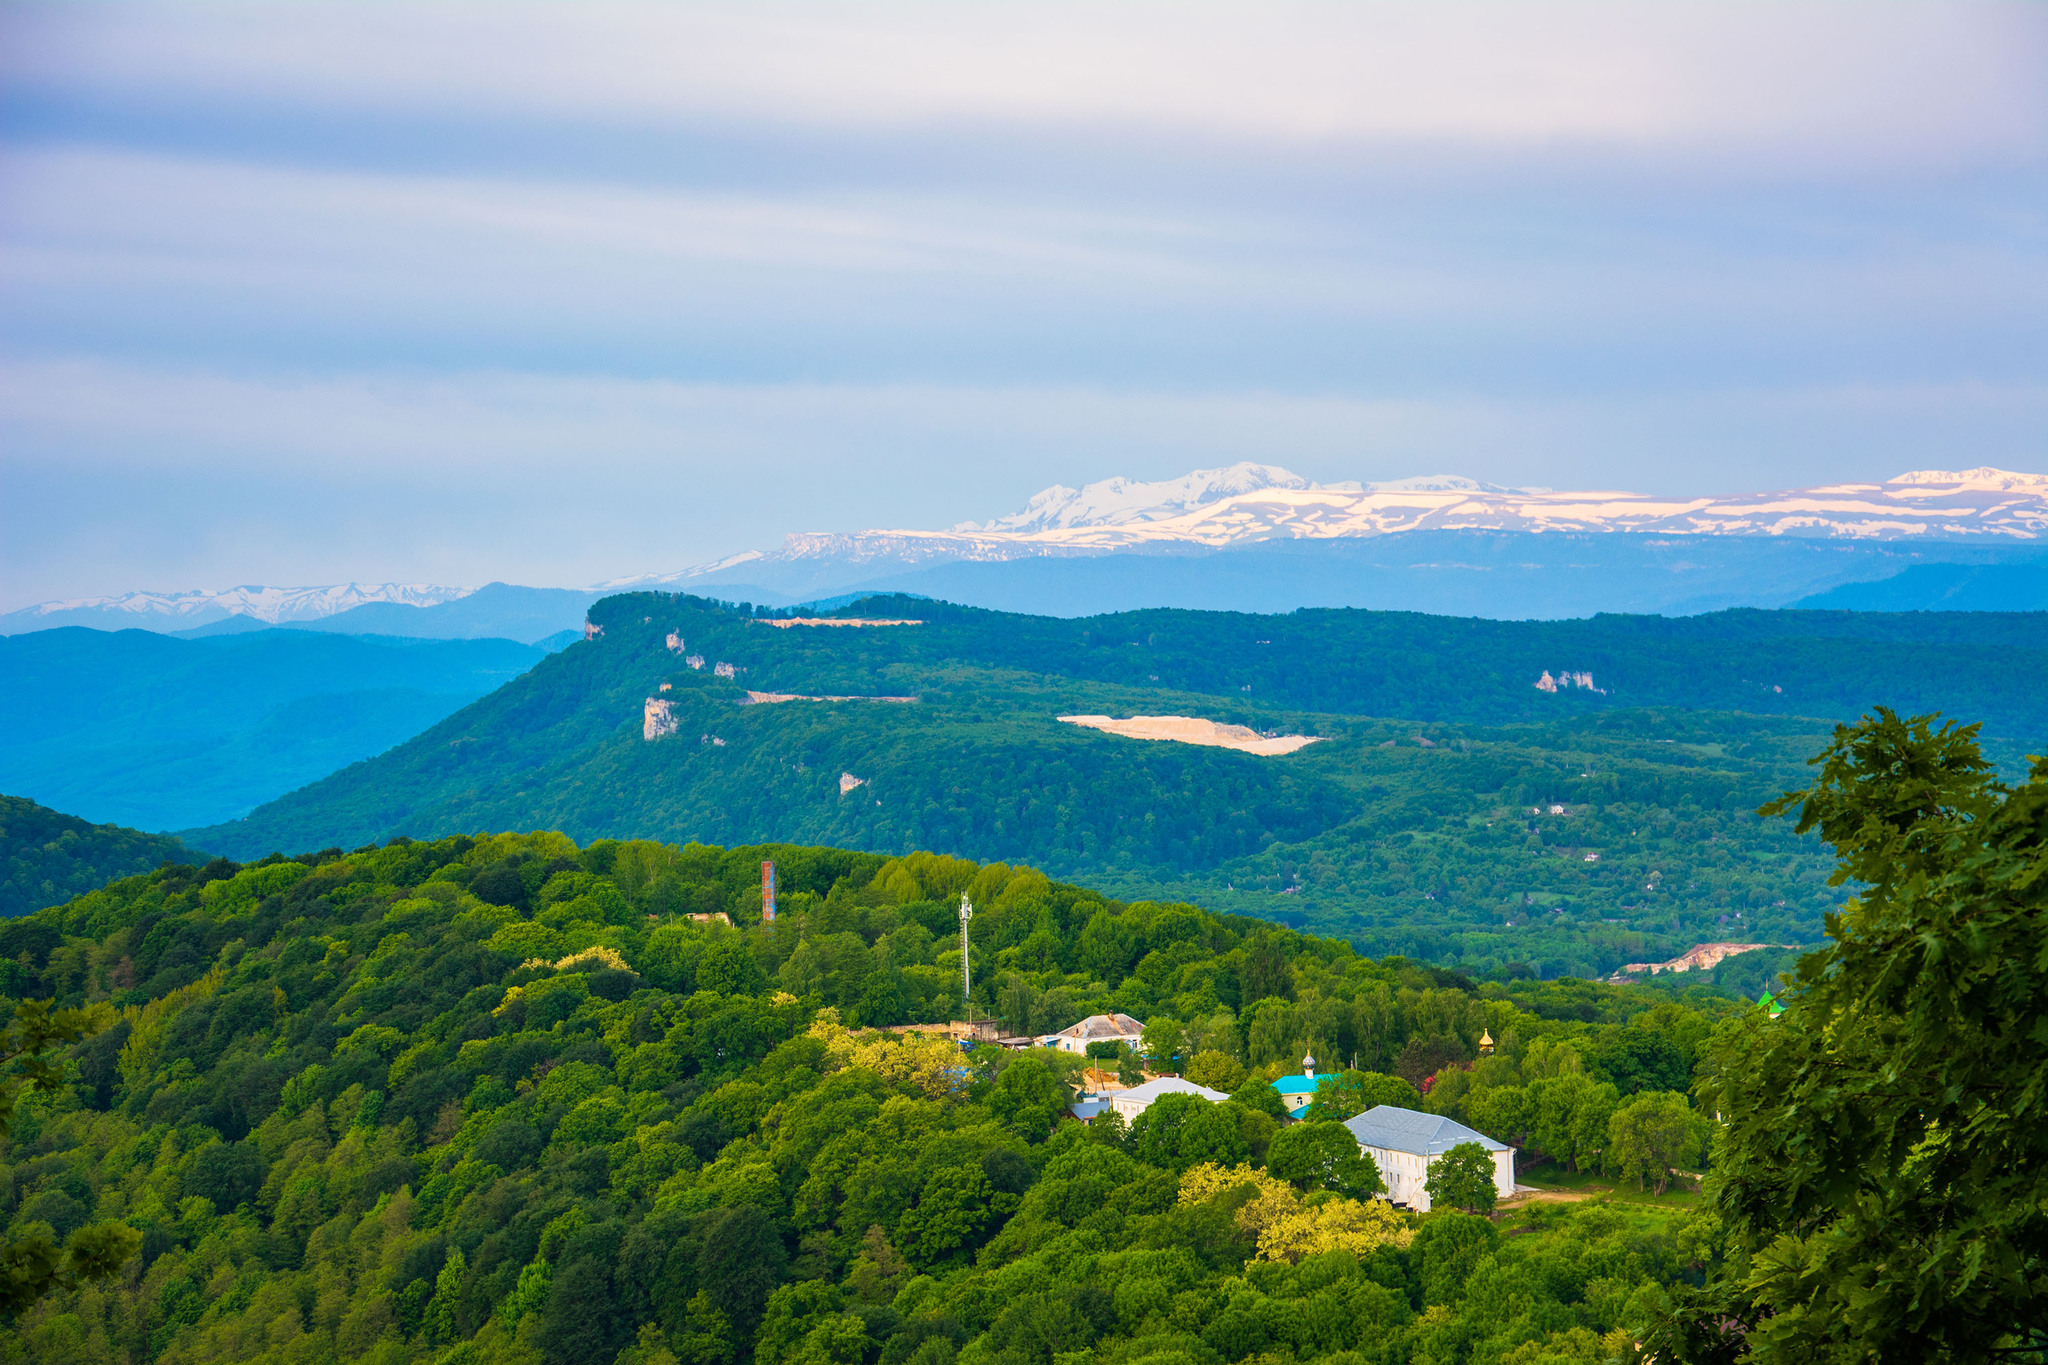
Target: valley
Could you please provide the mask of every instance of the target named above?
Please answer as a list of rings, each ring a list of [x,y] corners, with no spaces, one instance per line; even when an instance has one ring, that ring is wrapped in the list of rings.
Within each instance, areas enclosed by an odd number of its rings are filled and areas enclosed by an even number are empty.
[[[86,819],[158,831],[226,820],[360,759],[383,752],[521,674],[547,655],[545,649],[508,640],[434,640],[347,636],[285,628],[188,640],[139,630],[110,632],[70,627],[0,638],[0,789]]]

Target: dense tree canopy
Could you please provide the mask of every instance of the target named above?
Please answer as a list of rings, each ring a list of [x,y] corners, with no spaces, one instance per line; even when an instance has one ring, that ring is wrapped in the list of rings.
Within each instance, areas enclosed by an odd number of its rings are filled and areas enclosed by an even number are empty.
[[[202,862],[206,859],[174,838],[111,825],[98,825],[51,810],[23,797],[0,795],[0,917],[15,916],[64,902],[115,880],[147,871],[165,861]]]
[[[1690,1059],[1733,1002],[1576,982],[1486,984],[1186,906],[1118,902],[1020,868],[820,849],[594,844],[540,834],[451,839],[250,864],[166,867],[0,928],[17,995],[112,1009],[114,1027],[71,1047],[57,1092],[23,1100],[0,1169],[10,1236],[63,1237],[99,1218],[127,1224],[142,1244],[109,1285],[53,1291],[0,1334],[0,1359],[45,1362],[324,1360],[742,1365],[1048,1365],[1082,1351],[1108,1361],[1225,1365],[1274,1353],[1300,1360],[1605,1359],[1662,1291],[1696,1273],[1704,1235],[1691,1215],[1584,1205],[1531,1210],[1510,1239],[1456,1213],[1417,1220],[1363,1194],[1371,1180],[1311,1122],[1289,1151],[1271,1084],[1312,1050],[1396,1072],[1428,1063],[1400,1092],[1453,1113],[1563,1077],[1617,1091],[1600,1058],[1610,1033],[1647,1030]],[[976,902],[977,1010],[1016,1009],[1047,1030],[1106,1009],[1176,1024],[1192,1057],[1215,1054],[1243,1076],[1229,1103],[1162,1099],[1129,1130],[1064,1121],[1080,1058],[976,1049],[872,1026],[950,1017],[960,1008],[955,908],[964,889]],[[764,925],[755,900],[762,857],[779,861],[784,913]],[[785,988],[806,946],[802,996]]]
[[[1130,900],[1190,901],[1346,937],[1365,951],[1539,976],[1600,975],[1716,940],[1811,945],[1832,902],[1825,851],[1754,809],[1793,781],[1830,726],[1877,699],[1997,718],[1996,734],[2033,736],[2048,717],[2034,680],[2048,661],[2048,635],[2036,617],[1740,612],[1677,621],[1613,616],[1589,622],[1490,622],[1377,612],[1305,611],[1277,617],[1166,610],[1065,621],[906,599],[867,601],[847,613],[924,622],[893,629],[773,629],[758,614],[687,596],[632,592],[593,605],[601,631],[409,742],[191,839],[237,857],[487,828],[551,828],[580,840],[636,836],[727,843],[785,840],[1026,862]],[[1059,723],[1071,714],[1192,716],[1323,741],[1282,758],[1126,738]],[[1540,675],[1589,669],[1599,688],[1536,689]],[[645,739],[648,702],[663,706],[673,733]],[[916,696],[915,704],[754,698]]]
[[[2048,1067],[2048,761],[2017,787],[1995,782],[1969,728],[1880,713],[1837,734],[1812,785],[1780,802],[1837,849],[1856,894],[1829,924],[1831,943],[1805,960],[1780,1016],[1748,1013],[1712,1041],[1702,1095],[1727,1125],[1717,1145],[1717,1203],[1730,1250],[1709,1291],[1673,1323],[1669,1348],[1698,1360],[1731,1359],[1742,1348],[1757,1362],[2039,1359],[2048,1349]]]

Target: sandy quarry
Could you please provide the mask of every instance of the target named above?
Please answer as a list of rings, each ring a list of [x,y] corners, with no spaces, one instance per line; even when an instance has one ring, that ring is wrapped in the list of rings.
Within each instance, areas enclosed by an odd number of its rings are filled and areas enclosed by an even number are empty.
[[[825,618],[759,618],[759,623],[785,629],[796,627],[874,627],[911,626],[923,624],[923,620],[911,619]]]
[[[1220,724],[1204,719],[1175,716],[1116,718],[1097,715],[1058,716],[1060,721],[1127,737],[1152,740],[1162,740],[1224,748],[1265,756],[1289,754],[1318,741],[1321,737],[1295,735],[1264,737],[1245,726]]]
[[[836,702],[865,701],[897,703],[913,703],[917,701],[916,696],[876,695],[824,695],[784,694],[749,690],[742,704],[775,704],[799,701]]]

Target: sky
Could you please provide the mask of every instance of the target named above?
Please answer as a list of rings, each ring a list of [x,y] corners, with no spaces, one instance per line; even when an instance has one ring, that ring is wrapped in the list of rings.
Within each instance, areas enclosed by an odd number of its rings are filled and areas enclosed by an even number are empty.
[[[1883,478],[1914,468],[2048,468],[2048,5],[1948,3],[1095,3],[24,5],[0,8],[0,606],[137,589],[381,581],[573,585],[685,567],[802,531],[945,525],[1005,515],[1042,487],[1261,460],[1324,482],[1452,472],[1495,482],[1704,494]]]

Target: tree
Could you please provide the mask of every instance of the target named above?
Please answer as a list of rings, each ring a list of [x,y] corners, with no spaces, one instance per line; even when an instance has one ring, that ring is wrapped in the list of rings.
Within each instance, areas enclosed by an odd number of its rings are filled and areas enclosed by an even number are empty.
[[[927,1270],[976,1247],[991,1218],[992,1186],[980,1166],[939,1168],[927,1179],[915,1207],[905,1214],[899,1227],[903,1252],[912,1263]]]
[[[0,1315],[15,1316],[55,1288],[70,1289],[112,1276],[141,1248],[141,1235],[123,1223],[107,1222],[76,1229],[60,1251],[54,1230],[32,1222],[20,1235],[0,1246]],[[64,1083],[64,1065],[56,1050],[101,1032],[113,1022],[112,1008],[104,1003],[87,1008],[55,1008],[54,1000],[20,1002],[0,1035],[0,1141],[9,1134],[21,1098],[34,1091],[57,1092]]]
[[[1409,1108],[1420,1108],[1422,1096],[1405,1081],[1397,1077],[1369,1071],[1350,1069],[1336,1076],[1325,1078],[1318,1087],[1314,1101],[1305,1117],[1340,1120],[1350,1118],[1381,1105]]]
[[[1429,1305],[1447,1304],[1458,1298],[1466,1281],[1480,1261],[1498,1247],[1499,1233],[1490,1220],[1452,1211],[1427,1217],[1416,1231],[1411,1248],[1418,1264],[1423,1301]]]
[[[864,1235],[859,1253],[850,1268],[846,1283],[858,1301],[871,1303],[888,1303],[909,1276],[909,1266],[891,1243],[880,1225],[871,1225]]]
[[[1179,1064],[1186,1051],[1186,1034],[1180,1022],[1170,1017],[1160,1016],[1147,1023],[1141,1037],[1142,1051],[1154,1071],[1179,1073]]]
[[[765,988],[768,980],[742,938],[736,933],[728,931],[716,935],[699,957],[696,970],[698,988],[727,994],[753,995]]]
[[[1603,1156],[1606,1170],[1622,1179],[1634,1179],[1640,1191],[1647,1180],[1658,1194],[1665,1192],[1673,1167],[1690,1163],[1697,1155],[1692,1112],[1682,1094],[1645,1091],[1624,1102],[1610,1117],[1608,1144]]]
[[[1278,1119],[1286,1117],[1287,1111],[1285,1104],[1272,1084],[1263,1080],[1253,1079],[1231,1094],[1231,1099],[1235,1102]]]
[[[1186,1094],[1167,1094],[1152,1103],[1131,1123],[1129,1147],[1133,1155],[1149,1164],[1176,1172],[1206,1161],[1230,1166],[1244,1160],[1248,1147],[1233,1116],[1225,1112],[1223,1107]]]
[[[1576,1170],[1594,1165],[1606,1143],[1608,1120],[1620,1099],[1612,1084],[1593,1081],[1579,1072],[1569,1072],[1529,1082],[1525,1115],[1531,1141],[1545,1155]]]
[[[1425,1187],[1433,1209],[1440,1207],[1455,1208],[1475,1213],[1491,1213],[1499,1196],[1495,1182],[1495,1161],[1492,1153],[1475,1141],[1456,1145],[1430,1162]]]
[[[698,1245],[695,1281],[701,1292],[709,1296],[709,1303],[736,1327],[750,1331],[763,1305],[780,1278],[787,1255],[775,1222],[757,1206],[740,1205],[709,1210],[694,1227]]]
[[[1528,1133],[1529,1098],[1527,1090],[1521,1086],[1503,1085],[1480,1089],[1469,1098],[1466,1107],[1472,1126],[1491,1137],[1513,1146],[1520,1146]]]
[[[1067,1088],[1056,1078],[1046,1060],[1033,1052],[1013,1055],[1008,1059],[985,1101],[996,1117],[1021,1136],[1031,1141],[1041,1140],[1073,1102]]]
[[[1267,1150],[1266,1168],[1275,1177],[1292,1182],[1304,1190],[1325,1189],[1361,1199],[1385,1190],[1376,1162],[1366,1155],[1355,1136],[1340,1122],[1311,1120],[1286,1128],[1274,1136]]]
[[[1293,994],[1293,966],[1278,936],[1270,931],[1260,930],[1246,950],[1241,971],[1241,1005],[1247,1009],[1259,1000],[1271,997],[1290,999]]]
[[[1712,1041],[1701,1101],[1725,1121],[1710,1191],[1729,1238],[1729,1255],[1700,1299],[1684,1304],[1664,1332],[1674,1352],[1718,1318],[1747,1323],[1745,1358],[1767,1363],[1834,1358],[1986,1360],[2044,1348],[2040,1287],[2048,1270],[2048,1069],[2040,1064],[2048,1033],[2048,760],[2036,758],[2024,785],[1999,784],[1968,727],[1879,710],[1855,726],[1838,727],[1813,784],[1765,806],[1766,815],[1798,810],[1798,831],[1816,830],[1841,858],[1833,881],[1859,890],[1828,923],[1828,944],[1801,960],[1779,1017],[1749,1011]]]
[[[1197,1084],[1226,1093],[1233,1093],[1244,1081],[1244,1069],[1234,1059],[1220,1050],[1206,1049],[1197,1052],[1188,1064],[1187,1078]]]

